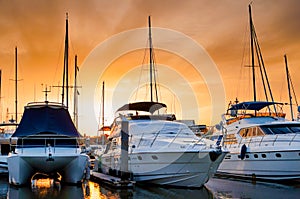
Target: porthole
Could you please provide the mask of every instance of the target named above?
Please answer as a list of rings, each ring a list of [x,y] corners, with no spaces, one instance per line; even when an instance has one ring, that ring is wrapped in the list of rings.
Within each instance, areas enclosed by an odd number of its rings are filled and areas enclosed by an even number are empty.
[[[262,158],[266,158],[266,154],[262,154],[261,156]]]
[[[247,158],[249,158],[249,155],[244,156]]]
[[[258,155],[256,154],[254,154],[254,158],[258,158]]]
[[[154,155],[150,156],[153,158],[151,159],[157,160],[158,158],[158,157]]]
[[[142,157],[140,156],[138,156],[138,160],[142,160]]]
[[[275,156],[279,158],[281,158],[282,157],[280,153],[276,153]]]

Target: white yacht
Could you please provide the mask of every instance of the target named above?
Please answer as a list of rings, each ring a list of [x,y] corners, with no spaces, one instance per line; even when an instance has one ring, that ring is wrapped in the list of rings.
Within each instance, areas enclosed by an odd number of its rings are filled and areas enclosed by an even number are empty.
[[[272,106],[279,103],[255,101],[257,102],[244,102],[232,105],[229,109],[230,113],[223,115],[223,125],[222,129],[225,134],[223,145],[230,151],[225,157],[218,169],[218,173],[222,175],[252,178],[266,180],[277,180],[300,179],[300,122],[296,121],[289,121],[284,118],[285,114],[281,113],[270,112]]]
[[[41,173],[53,177],[60,176],[62,182],[74,184],[81,183],[88,168],[89,157],[81,151],[81,135],[79,134],[72,121],[66,106],[58,103],[51,103],[47,101],[43,103],[30,103],[26,106],[22,118],[18,127],[10,139],[15,140],[14,151],[8,155],[9,184],[22,185],[28,183],[34,174]]]
[[[249,6],[251,45],[251,62],[253,90],[253,101],[239,102],[237,101],[228,107],[227,113],[223,115],[222,120],[216,131],[212,131],[216,138],[220,134],[224,134],[223,146],[227,147],[229,151],[218,169],[218,174],[265,180],[275,180],[300,179],[300,122],[286,120],[283,111],[283,103],[278,103],[274,101],[260,48],[252,19],[251,10],[251,4]],[[265,96],[265,100],[257,100],[257,95],[256,90],[258,86],[255,75],[256,73],[255,68],[258,68],[261,75],[261,81],[262,85],[258,88],[263,88]],[[292,107],[292,102],[289,103]]]
[[[226,153],[212,141],[197,137],[185,124],[173,121],[176,119],[174,115],[154,114],[158,112],[160,108],[165,108],[166,104],[154,102],[135,102],[137,103],[126,104],[116,112],[120,115],[114,121],[106,150],[100,159],[100,167],[103,173],[120,176],[124,174],[130,173],[134,180],[137,182],[184,187],[201,187],[213,176]],[[122,157],[124,151],[129,153]],[[128,128],[124,129],[124,123]],[[124,131],[128,132],[124,136]],[[122,144],[122,140],[127,142]],[[124,163],[126,169],[123,169]]]

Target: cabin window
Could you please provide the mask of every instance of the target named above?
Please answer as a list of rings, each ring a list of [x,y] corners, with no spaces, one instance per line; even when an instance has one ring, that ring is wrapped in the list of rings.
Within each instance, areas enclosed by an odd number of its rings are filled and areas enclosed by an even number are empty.
[[[263,131],[260,127],[256,127],[257,131],[256,132],[256,136],[264,136],[265,135]]]
[[[258,158],[258,155],[256,154],[254,154],[254,158]]]
[[[300,133],[300,126],[297,124],[281,124],[277,125],[267,125],[261,126],[261,129],[267,134],[281,134],[296,133]]]
[[[246,158],[249,158],[249,155],[246,155]]]
[[[280,158],[281,156],[282,155],[278,153],[274,154],[276,155],[276,157]]]
[[[266,158],[266,154],[262,154],[262,156],[261,154],[262,158]]]
[[[138,160],[142,160],[142,157],[140,156],[138,156]]]
[[[239,134],[243,137],[245,137],[243,138],[249,137],[264,136],[265,134],[261,128],[259,127],[248,127],[250,128],[245,128],[240,130]]]
[[[152,159],[157,160],[158,160],[158,157],[154,155],[152,155]]]

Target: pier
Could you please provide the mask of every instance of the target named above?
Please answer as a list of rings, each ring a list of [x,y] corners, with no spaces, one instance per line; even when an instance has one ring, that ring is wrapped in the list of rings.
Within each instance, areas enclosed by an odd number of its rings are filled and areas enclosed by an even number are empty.
[[[91,171],[90,174],[90,179],[93,181],[99,182],[100,184],[104,184],[110,187],[118,189],[128,189],[133,188],[135,184],[135,181],[127,180],[123,180],[120,178],[109,175],[108,175],[94,171]]]

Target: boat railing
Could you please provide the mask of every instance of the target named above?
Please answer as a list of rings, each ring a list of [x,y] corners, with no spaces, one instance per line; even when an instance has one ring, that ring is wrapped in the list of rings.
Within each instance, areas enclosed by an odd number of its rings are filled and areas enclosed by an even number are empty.
[[[296,134],[288,136],[285,134],[278,134],[273,136],[271,135],[267,135],[255,137],[251,137],[247,139],[241,139],[238,143],[238,147],[240,147],[244,144],[248,145],[248,146],[257,144],[257,146],[274,146],[279,143],[286,143],[290,146],[294,143],[300,143],[300,134]],[[230,148],[231,146],[235,144],[228,144]],[[270,143],[270,145],[266,145],[266,143]],[[298,136],[298,139],[295,138]],[[225,144],[226,146],[226,142],[225,140]],[[261,137],[261,139],[258,138]]]
[[[27,137],[23,138],[17,138],[17,141],[11,143],[12,148],[15,149],[20,149],[19,152],[24,153],[24,149],[37,148],[43,148],[43,149],[45,153],[49,153],[49,150],[51,150],[51,153],[56,154],[54,153],[59,153],[61,148],[65,148],[74,149],[75,154],[76,153],[80,153],[83,149],[84,147],[84,143],[85,139],[83,138],[48,138],[50,137],[45,138],[41,137],[35,138],[30,138]],[[82,150],[77,150],[80,149]]]

